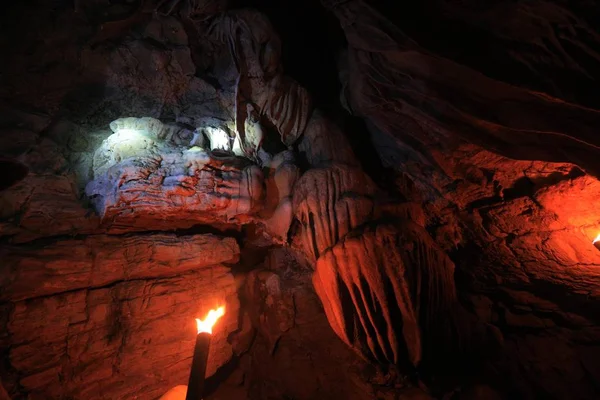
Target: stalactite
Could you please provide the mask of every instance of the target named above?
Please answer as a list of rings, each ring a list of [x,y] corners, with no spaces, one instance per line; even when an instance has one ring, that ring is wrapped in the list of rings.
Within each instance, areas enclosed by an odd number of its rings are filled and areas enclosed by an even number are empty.
[[[368,358],[384,363],[403,364],[407,358],[416,366],[422,359],[422,347],[433,343],[422,342],[422,338],[437,335],[452,318],[453,308],[456,304],[456,297],[453,274],[454,266],[422,228],[409,221],[393,225],[375,222],[353,230],[318,259],[313,280],[333,328],[341,338]]]

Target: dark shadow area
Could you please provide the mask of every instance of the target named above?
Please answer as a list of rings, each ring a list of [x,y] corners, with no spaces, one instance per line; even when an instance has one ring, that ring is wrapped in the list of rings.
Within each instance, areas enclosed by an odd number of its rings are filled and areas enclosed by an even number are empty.
[[[231,7],[249,7],[257,9],[267,15],[275,30],[279,34],[282,44],[282,61],[284,73],[294,78],[311,93],[316,107],[327,113],[333,110],[336,111],[340,108],[338,99],[340,90],[336,61],[337,54],[345,44],[345,38],[337,19],[322,6],[319,0],[294,1],[286,0],[233,0]]]
[[[227,380],[238,367],[240,362],[239,357],[234,355],[229,362],[220,367],[212,376],[206,378],[205,382],[204,395],[207,396],[213,393],[218,389],[221,384]]]
[[[600,10],[597,2],[540,2],[533,4],[523,1],[481,3],[476,1],[454,2],[439,0],[428,0],[417,2],[400,2],[377,0],[372,2],[375,7],[408,36],[426,49],[456,62],[470,67],[492,78],[536,91],[541,91],[574,103],[596,108],[600,107],[598,75],[600,68],[600,61],[591,54],[600,52],[599,43],[591,38],[592,32],[598,33]],[[502,35],[477,19],[483,16],[489,16],[489,11],[502,19],[515,36]],[[548,22],[541,30],[538,25],[552,20],[551,14],[558,20],[570,21],[566,24]],[[528,30],[533,35],[543,35],[529,41],[520,41]],[[557,59],[569,59],[570,66],[558,65]],[[591,31],[582,28],[578,21],[586,21]],[[573,67],[575,59],[581,68]]]
[[[0,191],[5,190],[11,187],[19,182],[25,178],[29,172],[29,168],[22,164],[11,160],[0,159]]]
[[[340,102],[341,86],[338,71],[338,58],[347,44],[344,34],[338,20],[317,0],[310,0],[301,2],[268,0],[239,0],[234,2],[237,7],[253,7],[267,15],[281,39],[284,73],[292,77],[308,90],[317,108],[343,131],[363,169],[380,187],[393,188],[394,174],[392,170],[384,168],[379,155],[373,144],[364,119],[349,115]],[[308,167],[303,160],[299,160],[300,167],[304,170]]]
[[[534,196],[537,191],[544,188],[553,186],[563,181],[573,180],[586,174],[578,167],[574,167],[566,174],[555,172],[543,177],[531,178],[524,176],[516,180],[511,187],[502,190],[500,194],[476,200],[468,204],[465,208],[470,212],[482,208],[496,205],[505,201],[509,201],[524,197],[529,197],[535,202]]]
[[[556,172],[549,175],[545,177],[541,177],[530,179],[536,191],[542,188],[552,186],[564,181],[572,180],[585,175],[584,171],[577,167],[573,167],[567,174],[563,174]]]

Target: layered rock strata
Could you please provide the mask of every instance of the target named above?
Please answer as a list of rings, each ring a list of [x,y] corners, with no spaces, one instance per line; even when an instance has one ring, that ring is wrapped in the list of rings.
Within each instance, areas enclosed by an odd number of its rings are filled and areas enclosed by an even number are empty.
[[[239,303],[234,279],[227,264],[237,262],[239,249],[234,240],[208,235],[179,236],[163,234],[128,237],[104,236],[90,236],[85,239],[57,240],[50,243],[2,247],[2,299],[10,306],[3,308],[3,350],[7,357],[3,372],[3,381],[14,399],[26,395],[41,399],[71,398],[157,398],[169,387],[185,381],[189,373],[195,337],[195,319],[217,305],[226,304],[227,312],[213,338],[207,374],[211,375],[229,360],[232,352],[226,336],[237,329]]]

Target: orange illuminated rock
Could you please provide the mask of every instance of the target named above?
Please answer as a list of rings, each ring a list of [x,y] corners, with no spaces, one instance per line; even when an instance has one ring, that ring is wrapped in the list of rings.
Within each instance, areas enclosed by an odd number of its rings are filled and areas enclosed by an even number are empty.
[[[234,263],[238,260],[239,248],[234,239],[208,235],[177,236],[170,234],[156,234],[154,235],[125,237],[100,235],[87,237],[83,239],[71,239],[59,240],[41,247],[37,246],[13,246],[5,245],[0,248],[0,255],[2,259],[0,283],[0,298],[4,300],[17,301],[25,299],[51,295],[68,291],[98,288],[133,279],[155,279],[172,276],[223,263]]]
[[[185,385],[178,385],[170,390],[162,396],[161,396],[159,400],[185,400],[187,392],[187,386]]]
[[[196,328],[194,318],[205,313],[215,304],[224,304],[227,310],[212,338],[207,372],[209,376],[230,359],[233,352],[227,336],[238,329],[238,300],[235,281],[228,268],[222,264],[237,261],[239,249],[234,240],[208,235],[185,236],[165,235],[150,235],[129,238],[115,237],[99,237],[55,243],[38,250],[3,249],[3,260],[16,268],[3,271],[17,280],[2,280],[2,295],[13,302],[10,309],[3,309],[2,319],[8,322],[2,349],[8,356],[7,361],[18,378],[9,382],[11,387],[35,397],[50,398],[122,399],[135,397],[158,398],[170,388],[187,380],[193,351]]]
[[[427,352],[436,344],[430,338],[451,330],[453,313],[456,299],[453,276],[454,266],[444,253],[440,251],[424,230],[413,223],[404,223],[396,227],[389,225],[380,225],[354,230],[317,260],[313,281],[316,291],[323,303],[328,320],[339,337],[366,357],[384,363],[404,364],[408,359],[415,366],[421,361],[424,341]]]
[[[294,192],[294,209],[295,215],[302,225],[302,238],[306,252],[315,260],[327,249],[333,246],[351,230],[371,220],[375,215],[373,195],[377,189],[371,179],[360,169],[340,164],[335,164],[330,167],[313,169],[304,174],[298,182]]]

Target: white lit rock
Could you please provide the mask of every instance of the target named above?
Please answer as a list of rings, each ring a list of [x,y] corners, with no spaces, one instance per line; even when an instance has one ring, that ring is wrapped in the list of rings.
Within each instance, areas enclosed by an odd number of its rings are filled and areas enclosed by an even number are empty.
[[[189,141],[193,134],[190,130],[176,124],[168,124],[154,118],[148,117],[137,118],[135,117],[128,117],[118,119],[110,123],[110,127],[113,132],[125,136],[129,135],[133,136],[137,135],[172,143],[176,145],[183,145]]]
[[[110,123],[110,127],[113,132],[117,133],[120,131],[130,131],[144,133],[153,138],[158,138],[164,128],[164,124],[160,121],[154,118],[146,117],[140,118],[129,117],[118,119]]]
[[[202,137],[206,137],[207,147],[212,151],[216,151],[230,153],[239,157],[245,157],[254,160],[262,143],[264,136],[264,132],[260,122],[260,118],[258,114],[250,104],[247,105],[247,116],[244,122],[243,128],[237,129],[233,122],[219,126],[210,125],[198,127],[195,132],[193,142],[195,143],[200,142]]]
[[[229,133],[222,128],[214,127],[206,127],[201,129],[207,137],[209,142],[209,146],[211,151],[220,150],[228,152],[232,151],[233,139],[229,135]]]
[[[248,104],[247,107],[247,116],[244,125],[243,150],[245,155],[253,159],[257,157],[258,151],[263,141],[265,134],[260,122],[260,117],[252,105]]]
[[[292,151],[283,151],[272,158],[270,165],[270,171],[269,178],[266,185],[267,189],[267,198],[264,222],[267,232],[275,239],[284,240],[286,237],[293,218],[292,191],[300,176],[300,169],[295,164],[295,159]]]
[[[127,118],[112,122],[111,127],[116,132],[106,139],[94,155],[93,172],[94,179],[86,185],[86,191],[105,226],[112,231],[175,228],[184,228],[199,224],[221,225],[246,219],[261,207],[263,172],[258,167],[240,158],[213,159],[201,146],[189,147],[190,140],[184,145],[177,144],[181,138],[174,129],[168,129],[159,121],[149,118]],[[229,138],[225,131],[209,126],[204,132],[210,132],[211,148],[228,149],[225,140]]]

